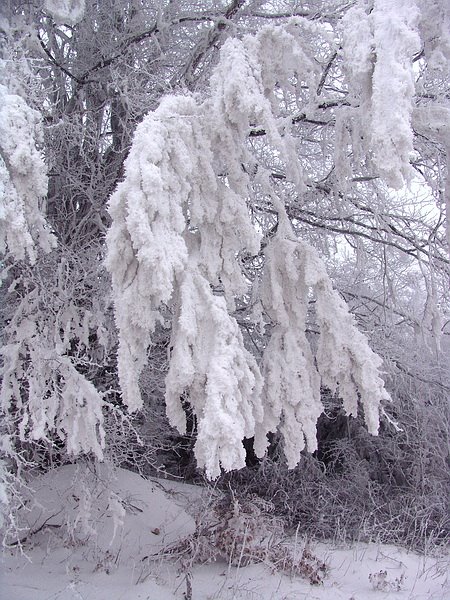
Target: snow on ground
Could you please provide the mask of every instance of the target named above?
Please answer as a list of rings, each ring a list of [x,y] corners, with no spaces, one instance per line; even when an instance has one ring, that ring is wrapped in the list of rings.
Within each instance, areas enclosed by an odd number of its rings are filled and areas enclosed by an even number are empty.
[[[0,584],[0,599],[8,600],[182,600],[186,595],[188,582],[180,561],[157,556],[163,549],[183,539],[195,530],[195,521],[188,513],[202,506],[207,491],[189,485],[157,480],[145,480],[128,471],[119,470],[114,473],[103,466],[95,474],[85,469],[65,466],[33,481],[26,509],[18,517],[19,524],[29,524],[34,533],[23,538],[22,544],[25,557],[14,548],[4,551]],[[359,543],[351,547],[339,547],[330,543],[316,543],[312,548],[314,554],[328,563],[329,571],[322,585],[312,586],[304,579],[274,572],[262,564],[234,567],[220,561],[192,567],[191,572],[192,600],[385,600],[391,598],[402,600],[443,600],[450,597],[449,554],[439,557],[423,556],[392,546]],[[291,545],[303,546],[304,542],[292,540]]]

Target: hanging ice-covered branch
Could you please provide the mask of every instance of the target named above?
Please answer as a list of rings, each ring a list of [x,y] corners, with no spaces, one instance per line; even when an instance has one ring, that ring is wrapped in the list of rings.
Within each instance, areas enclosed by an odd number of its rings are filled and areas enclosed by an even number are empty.
[[[320,380],[314,364],[314,357],[307,339],[305,330],[308,304],[308,290],[305,284],[304,270],[305,266],[299,253],[299,245],[293,234],[289,240],[281,234],[275,237],[266,250],[266,262],[261,299],[262,306],[274,325],[269,342],[264,352],[263,363],[264,387],[263,391],[264,407],[264,424],[256,431],[255,448],[258,455],[264,454],[267,444],[266,433],[270,431],[275,432],[280,424],[284,440],[284,449],[289,467],[293,467],[300,461],[300,452],[306,447],[311,452],[316,449],[316,422],[323,409],[320,397]]]
[[[357,416],[358,396],[364,410],[365,421],[370,433],[377,435],[379,423],[379,412],[382,402],[390,399],[380,375],[381,360],[370,348],[366,337],[357,329],[354,317],[349,312],[345,303],[333,287],[324,265],[314,249],[304,242],[299,241],[299,250],[304,268],[306,286],[314,292],[315,302],[315,311],[320,333],[316,357],[317,367],[323,385],[334,391],[338,391],[344,402],[344,408],[348,415]]]
[[[316,422],[323,410],[320,395],[320,385],[325,386],[342,397],[347,414],[356,416],[359,394],[364,411],[365,421],[371,433],[378,434],[380,404],[390,398],[379,375],[382,360],[369,347],[367,339],[358,329],[344,302],[333,288],[322,261],[315,250],[307,243],[296,238],[290,228],[286,226],[287,218],[281,215],[282,223],[279,232],[266,249],[266,264],[260,300],[274,327],[263,357],[264,388],[263,393],[264,415],[263,425],[256,432],[256,453],[261,456],[267,444],[265,437],[267,431],[275,432],[279,425],[284,438],[284,448],[289,467],[295,466],[300,461],[300,453],[305,447],[311,452],[316,449]],[[317,352],[314,356],[305,332],[309,300],[314,299],[316,317],[320,332]]]
[[[104,435],[102,410],[104,403],[102,395],[80,370],[76,369],[75,363],[85,366],[88,361],[89,337],[95,326],[95,316],[84,308],[77,308],[73,302],[64,298],[65,289],[61,285],[56,314],[46,314],[42,307],[45,302],[42,292],[36,284],[22,298],[4,332],[5,342],[0,350],[2,360],[0,396],[0,408],[6,416],[7,421],[13,420],[17,423],[18,435],[21,441],[43,440],[49,442],[56,438],[65,443],[67,454],[72,455],[93,453],[98,459],[103,459]],[[86,352],[84,364],[81,356],[77,362],[75,348],[79,353]],[[63,276],[59,267],[55,272],[60,282]]]
[[[224,298],[214,295],[208,282],[201,274],[194,254],[180,279],[178,304],[178,311],[173,325],[171,345],[172,353],[169,372],[166,381],[166,405],[170,422],[182,432],[186,429],[185,416],[181,401],[186,394],[197,418],[198,435],[195,447],[196,458],[200,467],[206,467],[207,476],[214,478],[220,474],[220,464],[226,470],[242,467],[245,463],[245,454],[242,439],[253,436],[256,423],[262,419],[261,392],[261,377],[255,360],[245,348],[242,336],[236,321],[228,312]]]
[[[348,11],[342,21],[344,68],[347,75],[352,109],[344,111],[338,119],[344,118],[353,132],[352,141],[355,151],[362,147],[372,159],[376,174],[383,178],[388,185],[398,189],[411,178],[410,155],[413,149],[413,133],[411,125],[411,117],[413,109],[414,85],[413,57],[420,52],[421,44],[418,32],[419,12],[415,3],[408,0],[393,2],[389,0],[375,0],[373,9],[369,14],[364,2],[360,2]]]
[[[166,382],[166,402],[170,422],[183,432],[186,425],[181,398],[189,400],[198,423],[198,437],[195,450],[199,465],[205,467],[209,477],[246,464],[242,438],[254,436],[257,453],[262,456],[267,446],[267,433],[280,428],[285,438],[285,451],[289,466],[295,466],[305,445],[311,452],[316,446],[316,421],[322,411],[320,396],[321,381],[335,390],[338,386],[348,412],[355,414],[356,394],[360,392],[370,430],[376,433],[379,402],[388,397],[378,375],[380,360],[372,353],[331,284],[322,263],[311,247],[294,236],[271,176],[270,163],[274,160],[284,169],[284,179],[300,196],[306,188],[305,176],[298,159],[295,140],[288,131],[281,89],[302,111],[315,104],[315,95],[305,98],[304,87],[316,90],[320,79],[310,41],[321,28],[302,19],[293,19],[284,27],[266,27],[256,36],[225,42],[210,87],[210,96],[200,104],[191,96],[169,97],[139,125],[126,166],[125,178],[111,198],[110,211],[113,222],[107,238],[107,265],[112,275],[116,319],[119,330],[119,374],[125,403],[132,410],[140,408],[139,378],[163,305],[169,305],[173,314],[170,366]],[[248,292],[252,282],[241,271],[239,258],[244,251],[247,257],[264,254],[265,265],[261,288],[261,312],[269,320],[273,330],[264,352],[262,371],[244,345],[242,334],[233,315],[235,298]],[[277,235],[261,250],[257,231],[250,217],[249,203],[266,194],[282,222]],[[312,292],[316,295],[318,321],[322,329],[317,360],[305,333],[309,297]],[[264,130],[267,163],[248,144],[249,130],[258,127]]]
[[[372,79],[372,108],[370,130],[371,143],[375,157],[375,163],[379,173],[391,187],[398,188],[411,179],[410,155],[413,149],[413,134],[411,126],[411,116],[413,108],[414,84],[413,57],[420,52],[421,44],[417,29],[419,18],[419,12],[414,2],[410,0],[399,0],[395,2],[388,0],[375,0],[374,9],[372,13],[376,59]]]
[[[36,259],[36,247],[48,253],[56,243],[55,237],[50,232],[41,209],[41,205],[47,193],[47,179],[45,163],[35,145],[41,141],[42,133],[40,115],[29,107],[20,96],[9,93],[6,87],[0,84],[0,253],[10,252],[16,260],[22,260],[27,256],[33,264]]]
[[[161,304],[169,302],[173,294],[175,276],[183,272],[188,254],[183,234],[186,228],[187,204],[193,189],[192,173],[198,173],[201,156],[196,145],[196,137],[193,132],[198,116],[198,108],[192,98],[167,98],[155,113],[148,116],[137,130],[133,146],[126,164],[126,178],[111,198],[110,209],[112,225],[107,238],[108,249],[107,266],[112,274],[112,283],[115,296],[116,319],[120,334],[118,361],[119,375],[125,402],[132,411],[141,407],[138,379],[146,360],[146,354],[151,335],[159,318],[158,310]]]
[[[0,250],[11,263],[28,258],[32,266],[29,270],[24,265],[20,280],[18,276],[8,291],[16,300],[15,309],[8,314],[2,336],[0,378],[0,408],[4,416],[5,430],[17,435],[21,442],[40,440],[51,442],[56,437],[65,444],[69,455],[94,453],[100,460],[103,456],[104,437],[102,408],[104,403],[101,394],[82,372],[76,368],[73,352],[79,341],[78,351],[88,353],[90,332],[95,320],[83,301],[81,309],[63,282],[67,282],[65,261],[57,265],[51,255],[43,271],[51,272],[56,284],[53,295],[46,304],[42,282],[34,272],[39,250],[48,254],[56,245],[56,238],[50,230],[42,210],[46,198],[48,181],[45,163],[38,148],[43,136],[41,118],[38,112],[30,108],[20,96],[9,93],[5,86],[0,85]],[[8,441],[6,453],[14,456],[14,442],[5,436]],[[46,282],[52,290],[49,275]],[[41,258],[41,267],[47,259]]]

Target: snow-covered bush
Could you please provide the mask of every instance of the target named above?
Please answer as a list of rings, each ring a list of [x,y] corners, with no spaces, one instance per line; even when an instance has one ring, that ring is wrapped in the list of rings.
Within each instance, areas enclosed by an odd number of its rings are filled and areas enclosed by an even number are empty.
[[[388,579],[388,575],[386,570],[380,570],[378,573],[369,573],[369,580],[372,585],[373,589],[385,592],[397,592],[401,591],[405,579],[404,574],[392,580]]]
[[[312,553],[307,541],[301,541],[298,548],[286,544],[286,537],[282,520],[274,514],[274,505],[255,496],[237,497],[232,493],[212,495],[206,503],[206,507],[203,503],[196,517],[196,529],[194,533],[174,545],[164,548],[162,553],[181,562],[183,570],[188,573],[194,564],[203,564],[219,560],[239,568],[251,564],[262,563],[271,569],[291,575],[304,577],[312,584],[321,584],[327,572],[327,564]]]
[[[378,437],[370,436],[360,418],[347,417],[337,403],[325,397],[326,412],[318,421],[318,451],[312,455],[304,455],[298,467],[288,471],[277,448],[283,440],[273,440],[270,456],[240,471],[222,475],[215,486],[226,491],[231,486],[238,495],[255,495],[274,504],[276,514],[283,516],[287,523],[302,535],[339,541],[375,541],[403,545],[416,550],[430,552],[446,544],[450,531],[450,521],[448,517],[448,491],[450,484],[448,465],[448,450],[442,442],[448,430],[450,417],[448,398],[434,387],[433,393],[404,382],[406,394],[402,399],[399,395],[391,409],[401,427],[400,433],[384,419]]]

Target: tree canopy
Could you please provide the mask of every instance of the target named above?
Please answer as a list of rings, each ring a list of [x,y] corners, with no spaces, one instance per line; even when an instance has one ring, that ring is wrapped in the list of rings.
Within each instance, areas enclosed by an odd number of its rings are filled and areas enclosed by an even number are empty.
[[[109,432],[152,397],[165,402],[170,423],[184,433],[188,414],[196,420],[196,462],[212,478],[245,465],[244,438],[253,438],[256,455],[264,456],[271,433],[281,432],[287,465],[295,467],[303,450],[316,451],[316,423],[323,410],[323,390],[341,399],[347,415],[363,414],[369,432],[378,433],[380,415],[393,423],[388,404],[402,396],[399,380],[425,383],[433,393],[448,394],[449,277],[450,209],[450,8],[445,0],[267,2],[263,0],[193,1],[120,0],[8,2],[1,7],[0,166],[0,250],[2,254],[2,369],[3,451],[17,461],[56,447],[66,456],[91,455],[103,459]],[[155,386],[146,385],[145,373],[154,368]]]

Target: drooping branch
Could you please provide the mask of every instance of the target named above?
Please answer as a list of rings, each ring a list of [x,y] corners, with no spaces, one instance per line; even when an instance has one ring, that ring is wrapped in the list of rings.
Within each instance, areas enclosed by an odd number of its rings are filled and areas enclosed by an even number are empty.
[[[361,396],[367,423],[372,434],[377,432],[379,405],[389,397],[378,374],[381,361],[371,350],[335,291],[317,254],[308,244],[296,239],[268,169],[261,167],[254,172],[241,167],[255,160],[247,143],[250,123],[261,122],[269,143],[283,158],[287,180],[299,190],[306,190],[292,138],[280,133],[282,118],[277,113],[273,87],[276,81],[289,85],[298,63],[291,55],[303,57],[304,76],[315,90],[321,74],[314,66],[311,47],[304,43],[302,28],[311,26],[295,19],[282,28],[265,28],[260,35],[228,40],[222,48],[220,61],[210,81],[210,96],[200,105],[191,97],[169,97],[139,126],[126,167],[126,176],[111,199],[112,226],[109,233],[107,265],[112,274],[117,324],[119,328],[119,373],[125,402],[132,410],[140,407],[138,379],[163,304],[170,304],[175,315],[172,331],[172,358],[166,383],[168,410],[171,422],[183,431],[184,416],[180,397],[188,399],[198,420],[198,438],[195,450],[199,464],[206,467],[209,476],[216,477],[221,466],[228,470],[245,464],[240,439],[254,435],[257,454],[265,453],[267,433],[280,427],[285,439],[285,452],[291,468],[298,462],[302,448],[315,449],[315,424],[322,409],[320,398],[320,379],[333,390],[339,388],[347,412],[356,414],[358,392]],[[236,258],[242,253],[255,256],[262,250],[244,200],[258,193],[268,197],[282,225],[263,250],[265,263],[261,291],[261,317],[270,319],[273,330],[264,355],[262,374],[244,347],[237,323],[230,313],[235,309],[234,298],[247,292],[249,284]],[[308,298],[312,291],[316,296],[320,338],[317,368],[313,352],[305,335]],[[270,59],[277,52],[276,64]]]
[[[36,146],[42,139],[42,125],[39,113],[31,109],[22,98],[14,94],[10,94],[5,86],[0,85],[0,254],[11,253],[17,261],[28,257],[31,262],[35,262],[38,248],[48,253],[56,244],[55,236],[51,233],[41,210],[41,203],[47,192],[48,183],[44,161]]]

